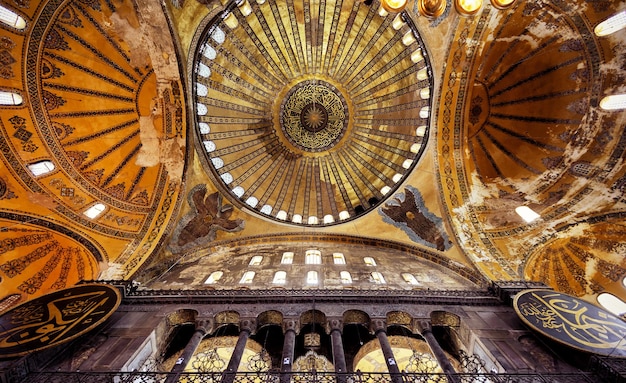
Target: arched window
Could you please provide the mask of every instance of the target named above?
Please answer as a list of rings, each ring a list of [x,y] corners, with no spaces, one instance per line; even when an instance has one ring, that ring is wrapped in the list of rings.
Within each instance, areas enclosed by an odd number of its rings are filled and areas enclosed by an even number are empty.
[[[258,256],[253,256],[249,263],[250,266],[256,266],[260,265],[263,259],[263,256],[256,255]]]
[[[96,203],[89,208],[85,211],[82,213],[86,216],[91,219],[94,219],[104,212],[106,208],[105,204],[100,203]]]
[[[291,264],[293,263],[294,253],[292,252],[284,252],[282,256],[281,263],[282,264]]]
[[[286,272],[284,271],[278,271],[274,274],[273,283],[276,284],[285,284],[286,282]]]
[[[626,303],[619,298],[612,294],[604,292],[597,296],[597,300],[603,308],[604,308],[608,311],[618,316],[623,316],[626,312]]]
[[[16,13],[5,7],[0,5],[0,21],[5,24],[17,29],[22,30],[26,27],[26,21],[20,16],[16,14]]]
[[[379,284],[385,284],[386,282],[383,276],[380,272],[372,272],[371,274],[372,280],[374,283]]]
[[[376,262],[375,262],[374,258],[370,257],[365,257],[364,259],[364,263],[368,266],[376,266]]]
[[[604,110],[615,110],[626,109],[626,94],[617,94],[615,95],[610,95],[603,98],[600,102],[600,107]]]
[[[341,271],[340,276],[342,284],[348,284],[352,283],[352,279],[350,273],[347,271]]]
[[[343,253],[333,253],[333,263],[336,264],[341,265],[345,265],[346,263]]]
[[[612,16],[600,23],[595,27],[594,32],[597,36],[606,36],[616,32],[626,27],[626,9]]]
[[[241,279],[239,283],[242,284],[248,284],[252,283],[253,280],[255,275],[255,272],[251,271],[246,271],[248,272],[245,272]]]
[[[308,264],[321,264],[321,252],[318,250],[307,250],[305,254],[305,263]]]
[[[21,105],[23,101],[23,99],[21,95],[17,93],[14,92],[0,91],[0,105],[5,105],[10,106]]]
[[[403,278],[408,284],[413,285],[418,285],[420,284],[414,275],[410,273],[402,273],[402,276]]]
[[[223,275],[223,272],[221,271],[216,271],[210,274],[210,275],[205,282],[205,284],[213,284],[220,280]]]
[[[35,177],[52,172],[55,168],[55,166],[53,162],[48,160],[43,160],[45,161],[41,161],[33,163],[28,165],[28,167],[31,172]]]
[[[540,217],[540,215],[535,212],[530,208],[527,206],[520,206],[515,209],[515,211],[525,222],[530,223],[532,222]]]
[[[319,282],[318,276],[318,272],[316,271],[308,271],[307,274],[307,284],[314,285],[318,284]]]

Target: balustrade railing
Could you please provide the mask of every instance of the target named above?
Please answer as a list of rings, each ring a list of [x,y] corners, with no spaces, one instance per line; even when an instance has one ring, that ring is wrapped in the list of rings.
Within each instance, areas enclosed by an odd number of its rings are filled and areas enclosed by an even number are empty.
[[[403,373],[393,377],[386,373],[349,373],[341,374],[321,372],[315,372],[307,373],[301,372],[286,374],[278,372],[264,372],[260,373],[235,373],[233,383],[279,383],[283,382],[298,383],[446,383],[450,382],[469,383],[582,383],[586,382],[601,383],[599,379],[590,374],[584,373],[556,373],[545,374],[531,373],[501,374],[479,373],[461,373],[448,377],[444,374],[420,373]],[[163,383],[171,373],[151,372],[39,372],[29,374],[24,381],[30,383]],[[181,373],[178,378],[178,383],[221,383],[225,377],[225,373]]]

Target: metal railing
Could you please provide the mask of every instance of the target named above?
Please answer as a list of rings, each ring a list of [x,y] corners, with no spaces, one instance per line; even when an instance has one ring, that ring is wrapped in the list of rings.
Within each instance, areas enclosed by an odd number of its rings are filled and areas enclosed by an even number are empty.
[[[278,372],[263,372],[259,373],[238,373],[234,374],[216,373],[183,373],[178,376],[177,383],[223,383],[227,382],[238,383],[446,383],[450,382],[469,383],[582,383],[587,382],[602,383],[597,377],[586,373],[514,373],[497,374],[483,373],[459,373],[448,377],[444,374],[436,374],[404,373],[393,376],[387,373],[335,373],[321,372],[305,373],[301,372],[286,374]],[[28,374],[22,382],[35,383],[164,383],[172,373],[150,372],[40,372]]]

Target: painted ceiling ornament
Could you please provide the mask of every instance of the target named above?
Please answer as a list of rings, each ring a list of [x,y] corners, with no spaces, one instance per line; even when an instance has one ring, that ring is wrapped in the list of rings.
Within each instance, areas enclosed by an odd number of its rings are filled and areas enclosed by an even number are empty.
[[[192,211],[182,219],[174,234],[174,245],[182,250],[194,244],[199,245],[215,240],[218,230],[229,232],[235,232],[243,230],[245,225],[242,219],[231,220],[230,218],[235,210],[231,204],[222,204],[223,197],[219,192],[215,192],[207,196],[207,192],[206,185],[202,184],[194,187],[190,192],[188,196],[188,203],[192,207]]]
[[[438,250],[443,251],[447,250],[453,245],[443,228],[443,220],[429,211],[425,205],[423,198],[418,190],[411,186],[405,186],[405,193],[399,193],[395,195],[378,210],[384,221],[391,224],[396,227],[402,229],[413,241]]]

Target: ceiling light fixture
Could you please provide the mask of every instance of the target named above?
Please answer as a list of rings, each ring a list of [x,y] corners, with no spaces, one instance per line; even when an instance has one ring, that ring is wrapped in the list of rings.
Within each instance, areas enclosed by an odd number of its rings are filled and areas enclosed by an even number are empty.
[[[402,11],[403,11],[407,4],[407,0],[382,0],[381,4],[382,6],[387,12],[392,13],[398,13]]]
[[[472,16],[478,12],[482,6],[482,0],[455,0],[455,7],[458,13],[463,16]]]
[[[446,9],[446,0],[418,0],[418,9],[419,13],[429,19],[435,19],[439,17],[443,14]]]
[[[491,0],[491,2],[492,6],[498,9],[506,9],[512,6],[517,0]]]

